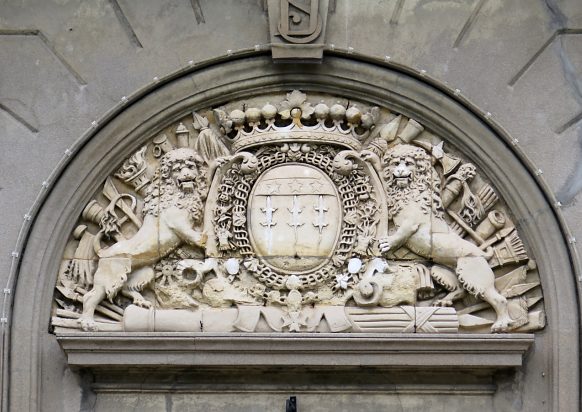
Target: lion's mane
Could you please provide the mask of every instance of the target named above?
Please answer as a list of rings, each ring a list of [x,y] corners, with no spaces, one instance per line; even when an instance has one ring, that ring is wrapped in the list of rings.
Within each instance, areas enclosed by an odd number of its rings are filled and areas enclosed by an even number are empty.
[[[412,145],[400,144],[393,147],[387,150],[382,160],[389,218],[394,218],[409,202],[416,202],[420,203],[422,211],[426,214],[432,212],[435,216],[443,218],[443,209],[440,194],[440,177],[436,171],[432,166],[430,156],[421,148]],[[408,187],[402,188],[397,185],[394,177],[390,170],[389,165],[391,160],[400,157],[409,157],[414,159],[416,164],[416,169],[413,178]]]
[[[161,157],[159,166],[155,172],[152,181],[147,190],[144,202],[143,215],[149,215],[158,216],[159,212],[167,209],[171,207],[177,207],[181,209],[187,209],[190,213],[195,223],[200,222],[203,215],[204,205],[203,201],[207,191],[205,177],[206,168],[202,160],[193,149],[181,148],[170,151]],[[180,170],[186,161],[194,162],[196,167],[195,187],[193,193],[185,193],[177,186],[172,174],[174,170]]]

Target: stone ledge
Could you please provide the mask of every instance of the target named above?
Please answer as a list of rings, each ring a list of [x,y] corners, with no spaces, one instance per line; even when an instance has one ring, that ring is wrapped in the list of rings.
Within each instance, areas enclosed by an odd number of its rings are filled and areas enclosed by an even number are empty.
[[[534,334],[481,335],[473,334],[453,334],[449,335],[423,334],[320,334],[262,334],[226,333],[222,334],[196,333],[70,333],[57,335],[57,340],[67,356],[69,366],[96,368],[110,367],[193,366],[216,367],[264,367],[281,366],[342,367],[369,366],[386,368],[417,369],[453,367],[467,369],[496,369],[521,367],[524,355],[534,343]]]

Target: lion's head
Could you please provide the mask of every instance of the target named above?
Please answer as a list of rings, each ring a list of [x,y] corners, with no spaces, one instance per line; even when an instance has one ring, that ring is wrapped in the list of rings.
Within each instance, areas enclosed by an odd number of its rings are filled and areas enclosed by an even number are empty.
[[[423,148],[405,144],[400,144],[388,149],[382,159],[387,196],[388,210],[390,217],[394,216],[407,204],[412,201],[419,202],[423,211],[428,214],[430,211],[442,217],[442,206],[440,198],[440,179],[436,171],[432,166],[430,157]]]
[[[203,161],[193,149],[185,148],[180,148],[167,152],[160,160],[160,165],[156,170],[151,183],[147,190],[144,208],[144,214],[157,216],[160,210],[164,210],[171,207],[176,207],[189,210],[195,222],[201,221],[203,211],[203,202],[207,189],[204,175],[206,171]]]

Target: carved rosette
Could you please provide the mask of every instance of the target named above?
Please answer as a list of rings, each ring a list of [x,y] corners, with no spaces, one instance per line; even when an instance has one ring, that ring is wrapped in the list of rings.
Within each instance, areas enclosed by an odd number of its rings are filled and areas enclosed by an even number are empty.
[[[164,129],[121,164],[85,208],[65,250],[55,293],[52,324],[57,332],[71,329],[100,331],[391,332],[430,333],[535,331],[544,327],[543,301],[536,265],[520,237],[513,215],[488,181],[462,155],[415,120],[369,104],[293,91],[284,96],[268,95],[197,111]]]

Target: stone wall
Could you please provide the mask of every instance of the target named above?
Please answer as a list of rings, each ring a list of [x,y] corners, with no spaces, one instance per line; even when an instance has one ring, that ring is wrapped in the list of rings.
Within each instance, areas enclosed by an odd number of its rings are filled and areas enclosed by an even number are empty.
[[[305,410],[326,410],[314,400],[313,390],[325,392],[327,409],[353,407],[374,409],[381,405],[393,405],[407,411],[431,401],[435,409],[446,407],[442,388],[431,390],[431,380],[419,382],[403,373],[393,387],[393,371],[379,378],[372,373],[357,374],[363,385],[354,387],[335,381],[320,370],[302,377],[294,376],[255,395],[251,384],[239,392],[231,387],[226,395],[214,396],[217,382],[196,376],[185,379],[184,386],[199,389],[142,395],[135,388],[117,389],[102,379],[96,396],[92,373],[67,367],[64,354],[48,330],[48,319],[28,324],[22,319],[44,316],[49,308],[31,304],[31,267],[50,285],[56,273],[20,264],[29,243],[32,250],[59,241],[40,229],[29,233],[30,226],[38,225],[37,212],[52,205],[44,202],[70,158],[89,142],[93,145],[114,116],[135,105],[166,82],[196,70],[208,62],[227,62],[241,55],[268,55],[270,42],[266,1],[226,1],[180,0],[165,2],[91,1],[8,2],[0,4],[0,59],[3,63],[0,86],[0,131],[5,148],[0,155],[0,205],[3,237],[0,241],[0,283],[7,288],[3,309],[3,406],[4,410],[115,410],[120,404],[152,410],[182,410],[187,401],[191,410],[211,410],[213,405],[233,405],[232,397],[255,399],[254,410],[265,410],[284,401],[294,387]],[[582,246],[574,240],[582,237],[582,210],[577,204],[582,186],[581,146],[582,132],[582,7],[577,0],[504,2],[500,0],[444,1],[413,0],[363,1],[329,0],[326,40],[328,62],[336,54],[348,61],[374,60],[391,70],[404,72],[458,101],[499,135],[508,135],[515,144],[506,146],[520,157],[543,192],[550,207],[523,217],[525,225],[555,217],[561,224],[563,250],[569,250],[571,272],[581,275],[577,256]],[[573,273],[565,282],[569,295],[545,299],[556,308],[534,350],[545,355],[529,361],[516,372],[501,372],[494,378],[473,372],[451,408],[515,410],[578,410],[579,374],[560,375],[560,364],[549,349],[560,342],[547,338],[559,317],[571,322],[570,367],[576,363],[580,305],[573,290],[580,291],[580,282]],[[31,353],[42,354],[42,361],[30,364],[10,356],[19,345]],[[188,86],[195,90],[208,88],[201,77],[191,76]],[[265,58],[265,72],[281,70]],[[561,398],[551,388],[561,388],[567,395]],[[40,336],[32,342],[16,337]],[[326,71],[326,57],[318,71]],[[18,325],[19,331],[10,331],[13,323]],[[330,378],[329,388],[320,384]],[[425,393],[417,392],[420,383]]]

